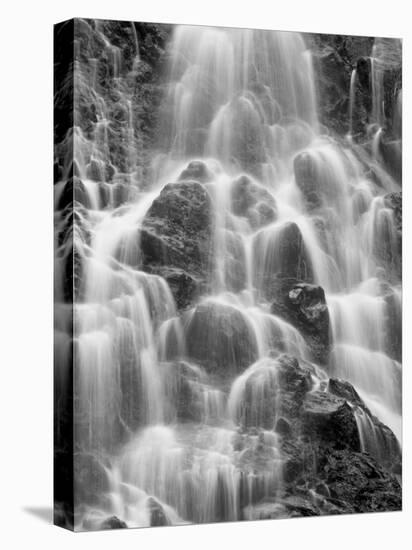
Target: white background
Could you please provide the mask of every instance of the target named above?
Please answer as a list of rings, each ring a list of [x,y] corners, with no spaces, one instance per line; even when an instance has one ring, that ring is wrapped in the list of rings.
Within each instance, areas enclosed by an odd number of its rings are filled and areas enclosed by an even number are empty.
[[[78,0],[30,1],[4,0],[1,8],[0,25],[0,130],[1,134],[0,177],[0,323],[0,544],[2,548],[84,548],[96,547],[102,550],[116,546],[124,548],[244,548],[365,549],[411,548],[412,515],[410,501],[410,432],[412,428],[411,409],[411,378],[408,373],[410,328],[410,258],[407,253],[409,237],[410,164],[405,161],[404,184],[404,338],[405,344],[404,365],[404,488],[404,509],[402,513],[182,527],[81,534],[71,534],[51,525],[52,485],[52,96],[52,24],[74,16],[179,23],[243,26],[302,31],[393,36],[404,37],[404,159],[411,155],[411,76],[410,71],[412,34],[407,0],[323,0],[241,1],[225,0],[145,0],[140,2],[128,0]]]

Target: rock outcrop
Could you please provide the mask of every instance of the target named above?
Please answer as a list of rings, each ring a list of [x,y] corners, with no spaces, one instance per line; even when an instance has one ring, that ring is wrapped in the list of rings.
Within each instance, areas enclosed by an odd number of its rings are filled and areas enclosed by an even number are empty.
[[[304,283],[292,278],[279,278],[272,282],[271,294],[273,299],[271,307],[271,312],[287,321],[297,328],[305,338],[310,348],[312,354],[315,361],[322,363],[326,363],[329,355],[330,347],[330,324],[329,313],[323,289],[319,286]]]
[[[207,191],[203,185],[194,181],[184,181],[166,185],[151,206],[144,219],[140,230],[141,260],[142,268],[146,271],[161,275],[169,282],[177,304],[179,308],[184,308],[191,304],[206,288],[210,274],[213,245],[213,236],[211,200]]]
[[[188,313],[185,332],[187,351],[189,358],[205,367],[207,371],[225,377],[240,373],[257,359],[257,343],[253,328],[241,311],[234,307],[217,302],[205,301],[197,306],[193,311]]]

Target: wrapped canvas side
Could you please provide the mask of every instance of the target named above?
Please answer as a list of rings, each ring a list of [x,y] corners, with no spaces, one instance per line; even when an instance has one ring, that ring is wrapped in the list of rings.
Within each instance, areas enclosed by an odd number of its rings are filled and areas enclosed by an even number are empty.
[[[54,520],[54,524],[72,529],[74,521],[73,454],[74,449],[73,406],[74,354],[73,346],[74,318],[74,188],[70,183],[73,179],[73,119],[74,97],[74,19],[55,25],[54,30],[54,251],[55,255],[54,266],[54,341]]]

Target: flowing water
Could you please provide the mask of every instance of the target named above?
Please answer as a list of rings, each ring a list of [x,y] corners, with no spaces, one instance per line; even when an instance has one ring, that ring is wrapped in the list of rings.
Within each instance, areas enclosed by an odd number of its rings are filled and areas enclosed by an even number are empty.
[[[261,407],[267,387],[278,385],[276,364],[266,358],[285,352],[313,363],[306,341],[297,329],[271,312],[265,288],[269,276],[286,269],[285,235],[293,229],[300,236],[314,283],[323,287],[330,313],[333,347],[329,363],[317,367],[322,376],[336,376],[352,382],[370,410],[401,439],[401,365],[387,350],[387,295],[395,296],[397,320],[400,316],[400,280],[394,276],[384,284],[381,248],[395,249],[395,220],[382,195],[399,188],[374,158],[365,161],[381,175],[380,186],[366,176],[364,154],[353,143],[325,135],[318,122],[315,76],[310,52],[299,33],[176,26],[169,47],[166,90],[160,108],[159,151],[152,155],[153,180],[150,186],[140,187],[129,79],[122,69],[122,53],[98,26],[96,30],[107,50],[114,88],[124,115],[121,138],[127,143],[122,168],[116,167],[115,184],[103,183],[105,200],[90,173],[93,167],[102,171],[110,156],[108,108],[91,72],[86,73],[77,60],[77,93],[92,93],[97,112],[93,139],[86,139],[78,125],[74,129],[74,159],[87,196],[88,209],[78,207],[79,224],[74,229],[74,241],[83,258],[82,299],[75,304],[75,345],[76,439],[82,452],[93,453],[110,479],[95,505],[80,506],[75,514],[78,527],[94,526],[107,515],[116,515],[130,526],[149,526],[156,510],[167,524],[241,519],[255,502],[255,495],[276,497],[282,486],[282,458],[277,435],[272,428],[245,434],[240,430],[242,402],[247,387],[255,404],[252,425],[260,426],[265,412]],[[204,160],[210,174],[206,187],[212,201],[214,228],[214,262],[209,274],[210,290],[198,303],[218,317],[223,310],[240,317],[255,353],[245,371],[219,378],[188,358],[188,339],[196,319],[196,309],[180,314],[165,278],[139,270],[139,226],[165,184],[176,181],[191,160]],[[295,177],[294,160],[304,151],[316,173],[320,203],[315,210],[308,205]],[[237,213],[232,200],[233,191],[245,177],[263,200],[243,214]],[[379,455],[379,435],[368,414],[358,411],[357,420],[364,450]],[[382,81],[373,71],[373,112],[378,125],[382,125]],[[193,407],[184,422],[180,420],[182,377]],[[204,326],[198,337],[214,345],[213,327]],[[232,256],[236,256],[241,280],[234,279]],[[354,70],[351,83],[350,121],[353,116]],[[136,35],[134,68],[141,63]],[[65,178],[56,187],[56,204],[60,200]],[[120,207],[116,198],[118,189],[127,190]],[[254,461],[263,448],[265,460]]]

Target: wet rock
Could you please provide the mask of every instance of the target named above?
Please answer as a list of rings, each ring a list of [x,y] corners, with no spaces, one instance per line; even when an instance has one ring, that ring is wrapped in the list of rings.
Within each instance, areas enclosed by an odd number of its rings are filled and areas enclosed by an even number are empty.
[[[285,438],[289,437],[292,433],[292,429],[290,424],[285,418],[281,417],[277,420],[275,427],[275,431],[280,435]]]
[[[254,255],[254,282],[256,286],[267,300],[271,300],[276,292],[279,279],[288,278],[293,278],[310,283],[313,279],[313,270],[311,261],[298,226],[293,222],[288,222],[279,227],[264,229],[256,235],[253,245]]]
[[[381,266],[385,271],[385,278],[392,283],[399,283],[402,279],[402,197],[401,193],[389,193],[383,199],[383,203],[379,203],[379,210],[375,213],[373,241],[373,250],[375,257]]]
[[[391,290],[385,297],[385,348],[388,355],[397,361],[402,362],[402,304],[400,295]]]
[[[141,236],[142,266],[144,270],[160,274],[164,271],[167,276],[176,282],[172,287],[177,303],[183,306],[188,305],[194,297],[200,293],[202,287],[206,285],[211,266],[213,235],[211,201],[206,189],[198,182],[185,182],[173,184],[168,184],[153,203],[142,223]],[[185,291],[185,281],[190,283]]]
[[[322,199],[319,187],[318,176],[315,163],[313,158],[310,154],[303,152],[296,156],[294,160],[294,168],[295,180],[305,199],[308,210],[311,210],[322,206]]]
[[[72,176],[74,177],[69,178],[65,184],[59,199],[57,210],[63,210],[67,206],[71,205],[75,202],[83,206],[87,209],[91,207],[90,199],[86,188],[81,179],[76,176]]]
[[[126,528],[128,527],[126,523],[118,518],[117,516],[111,516],[103,521],[100,526],[99,529],[103,530],[110,529],[117,529]]]
[[[271,223],[276,220],[277,214],[276,202],[270,193],[262,186],[254,182],[247,175],[242,175],[233,181],[231,191],[231,206],[234,214],[247,218],[252,228],[256,229]]]
[[[295,399],[300,400],[312,388],[312,384],[310,372],[294,357],[284,354],[277,358],[277,361],[279,365],[278,370],[278,383],[283,392],[287,392],[292,393]]]
[[[95,505],[100,503],[103,496],[109,489],[109,480],[105,469],[101,462],[91,453],[76,453],[74,456],[74,493],[75,507],[82,504]]]
[[[111,181],[113,177],[115,172],[115,168],[109,163],[95,159],[92,159],[86,168],[86,174],[88,178],[96,182],[106,182]]]
[[[186,309],[200,297],[206,288],[205,279],[199,276],[195,276],[182,269],[165,266],[160,268],[154,268],[153,272],[162,276],[167,281],[176,303],[177,309]]]
[[[363,451],[369,453],[378,463],[392,471],[401,471],[401,463],[402,459],[400,446],[393,432],[375,417],[371,413],[356,391],[350,383],[339,379],[330,379],[328,385],[328,391],[337,396],[344,399],[354,407],[354,413],[358,420],[357,425],[361,443],[361,447]]]
[[[346,401],[325,392],[315,391],[306,396],[302,409],[302,414],[303,432],[313,439],[317,439],[338,448],[349,448],[355,451],[360,451],[360,440],[357,426],[353,411]]]
[[[365,407],[363,402],[354,388],[349,382],[340,379],[332,378],[328,382],[328,391],[336,396],[341,398],[357,406]]]
[[[245,250],[240,236],[236,233],[226,229],[225,234],[225,246],[224,269],[224,277],[225,287],[229,290],[235,292],[239,292],[245,288],[246,284],[246,263]]]
[[[157,500],[150,496],[147,501],[147,505],[150,515],[150,526],[165,526],[170,525],[170,521],[169,521],[165,512],[161,504]]]
[[[402,184],[402,142],[399,140],[388,139],[384,135],[379,144],[379,151],[381,155],[384,166],[386,169],[399,184]]]
[[[196,181],[202,183],[206,183],[212,180],[213,176],[205,163],[201,161],[191,161],[185,169],[179,176],[179,181]]]
[[[355,512],[393,511],[402,509],[402,496],[401,487],[395,477],[376,464],[374,460],[367,455],[347,450],[336,450],[323,454],[319,464],[319,470],[330,491],[331,496],[340,503],[344,511],[346,504],[353,506]]]
[[[314,360],[323,363],[327,361],[330,349],[330,325],[329,312],[326,303],[324,291],[322,287],[299,282],[295,279],[289,278],[274,280],[272,285],[271,294],[274,299],[271,308],[272,313],[283,318],[297,328],[305,338],[311,350]]]
[[[200,304],[189,314],[186,326],[186,342],[188,357],[205,366],[208,371],[217,373],[224,376],[229,376],[241,372],[257,359],[257,344],[253,328],[239,310],[234,307],[216,302],[208,301]]]
[[[176,417],[181,421],[186,422],[199,422],[202,417],[202,403],[200,397],[201,389],[201,374],[200,369],[184,361],[175,361],[169,365],[170,378],[166,388],[166,393],[170,395],[171,399],[174,404]]]

